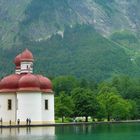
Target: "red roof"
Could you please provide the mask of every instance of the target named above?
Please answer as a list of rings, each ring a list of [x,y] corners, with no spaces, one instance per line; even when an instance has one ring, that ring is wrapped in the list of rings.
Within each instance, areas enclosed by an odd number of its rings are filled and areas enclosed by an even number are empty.
[[[29,73],[26,73],[22,74],[14,74],[4,77],[0,82],[0,93],[4,93],[7,92],[12,93],[10,92],[25,91],[37,91],[49,93],[52,92],[52,86],[51,82],[48,78],[44,77],[41,75],[36,75]],[[22,53],[16,56],[14,62],[16,66],[16,70],[18,68],[20,68],[20,63],[23,61],[27,61],[32,62],[34,60],[33,57],[32,53],[27,49],[25,49]]]
[[[19,89],[17,90],[22,91],[28,91],[32,90],[39,91],[40,89],[40,83],[37,76],[34,75],[29,73],[30,74],[26,74],[21,77],[19,81]]]
[[[4,77],[0,82],[0,93],[10,92],[25,91],[37,91],[49,93],[52,92],[52,86],[51,82],[48,78],[44,77],[41,75],[36,75],[28,73],[29,74],[15,74]]]
[[[47,90],[48,92],[48,90],[52,92],[52,84],[50,80],[48,78],[41,75],[38,75],[39,80],[40,84],[40,89],[45,92]]]
[[[32,53],[27,49],[24,49],[26,50],[22,52],[21,57],[21,61],[34,61]]]
[[[34,61],[32,53],[27,49],[26,48],[23,52],[15,57],[14,62],[16,66],[16,69],[19,69],[20,67],[21,60],[22,61],[31,61],[32,63],[33,59]]]
[[[14,60],[14,62],[16,66],[16,68],[20,68],[21,56],[21,54],[20,54],[16,56]]]
[[[13,75],[9,75],[9,76],[3,78],[0,82],[0,92],[2,92],[6,90],[7,91],[16,91],[18,88],[18,82],[21,76],[22,75],[14,74]]]

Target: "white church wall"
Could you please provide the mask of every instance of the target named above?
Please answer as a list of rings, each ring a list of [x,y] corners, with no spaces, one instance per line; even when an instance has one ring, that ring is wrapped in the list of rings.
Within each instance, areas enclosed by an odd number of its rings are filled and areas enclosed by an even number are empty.
[[[17,115],[17,119],[20,119],[21,122],[25,123],[27,118],[30,118],[33,124],[34,123],[40,123],[41,119],[42,119],[41,104],[41,93],[39,92],[18,92],[17,94],[18,106]]]
[[[0,97],[0,120],[2,117],[3,122],[8,123],[9,123],[10,119],[12,122],[13,123],[17,122],[16,121],[16,94],[12,93],[4,93],[2,94],[1,92]],[[11,103],[11,110],[8,110],[8,100],[9,100],[13,101]]]
[[[29,73],[27,72],[33,73],[33,63],[31,62],[21,62],[21,73]]]
[[[42,121],[45,123],[54,123],[54,94],[50,93],[51,94],[47,93],[43,93],[45,94],[42,94]],[[48,109],[45,109],[45,100],[48,100]]]

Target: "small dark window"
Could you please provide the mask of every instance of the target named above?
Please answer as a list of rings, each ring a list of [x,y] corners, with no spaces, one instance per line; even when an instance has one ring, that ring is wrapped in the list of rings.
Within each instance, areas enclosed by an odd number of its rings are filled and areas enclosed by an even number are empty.
[[[27,70],[30,69],[29,65],[27,65]]]
[[[45,100],[45,110],[48,110],[48,100]]]
[[[12,110],[12,100],[10,99],[8,99],[8,110]]]

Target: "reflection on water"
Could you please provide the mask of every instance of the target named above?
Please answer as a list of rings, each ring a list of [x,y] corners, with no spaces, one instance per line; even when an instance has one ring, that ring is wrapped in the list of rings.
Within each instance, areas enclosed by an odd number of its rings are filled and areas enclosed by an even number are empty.
[[[140,139],[140,124],[138,123],[134,123],[130,124],[109,124],[95,125],[97,124],[89,125],[76,125],[66,126],[48,127],[36,127],[18,128],[6,128],[0,129],[0,140],[125,140],[123,139],[130,140],[136,140]]]
[[[55,127],[27,127],[25,128],[0,128],[0,140],[2,139],[7,140],[12,140],[10,139],[17,140],[23,140],[21,139],[25,140],[23,139],[29,140],[27,139],[32,140],[36,139],[47,140],[55,140]],[[46,135],[48,139],[45,139]]]

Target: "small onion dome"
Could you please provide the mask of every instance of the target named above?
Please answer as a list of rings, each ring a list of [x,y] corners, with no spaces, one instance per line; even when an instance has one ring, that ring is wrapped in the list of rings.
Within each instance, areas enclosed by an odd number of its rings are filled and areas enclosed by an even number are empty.
[[[15,92],[18,88],[18,82],[21,76],[17,74],[12,74],[14,75],[10,75],[4,78],[0,81],[0,92]]]
[[[21,54],[20,54],[16,56],[14,60],[14,62],[16,66],[16,68],[20,68],[21,56]]]
[[[26,50],[22,52],[21,57],[21,61],[32,61],[30,62],[34,61],[32,53],[27,49],[24,49]]]
[[[48,78],[41,75],[37,75],[40,83],[40,87],[41,91],[46,92],[50,92],[48,93],[52,92],[52,84],[50,80]]]
[[[40,91],[40,83],[38,77],[32,74],[29,73],[24,75],[20,78],[19,83],[19,87],[18,91]]]

